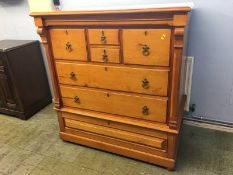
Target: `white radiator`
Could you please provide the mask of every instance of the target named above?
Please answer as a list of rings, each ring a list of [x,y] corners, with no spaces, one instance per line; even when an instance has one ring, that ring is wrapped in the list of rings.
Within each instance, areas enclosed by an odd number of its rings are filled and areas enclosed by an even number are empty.
[[[193,71],[194,57],[186,57],[186,72],[185,87],[185,93],[187,96],[186,104],[185,105],[184,110],[188,112],[189,110],[190,102],[191,94],[192,78]]]

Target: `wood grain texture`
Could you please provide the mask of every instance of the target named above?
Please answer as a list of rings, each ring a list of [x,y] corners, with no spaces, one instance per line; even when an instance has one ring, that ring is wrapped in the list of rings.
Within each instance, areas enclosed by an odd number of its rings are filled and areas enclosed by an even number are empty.
[[[105,117],[99,118],[92,117],[90,116],[84,115],[81,113],[77,114],[66,112],[58,111],[62,113],[61,114],[62,118],[65,118],[77,121],[85,122],[93,124],[117,129],[131,132],[143,135],[150,136],[158,138],[167,139],[167,132],[159,130],[156,130],[156,127],[152,128],[154,129],[142,127],[144,126],[140,124],[147,120],[142,121],[140,120],[138,125],[136,125],[128,124],[122,121],[123,120],[114,121],[108,118],[109,119],[103,118]],[[135,118],[126,118],[129,120],[133,119]],[[113,116],[116,118],[117,120],[117,116]],[[107,115],[109,114],[105,114],[103,115]]]
[[[184,72],[184,52],[185,46],[184,37],[188,20],[189,7],[175,7],[168,8],[98,11],[54,12],[31,13],[35,18],[35,23],[39,28],[38,32],[46,46],[49,58],[55,92],[55,99],[56,109],[59,113],[60,135],[62,139],[134,158],[166,167],[170,170],[174,170],[182,117],[183,106],[185,99],[183,88]],[[54,56],[49,42],[54,43],[54,38],[50,38],[49,34],[43,35],[49,30],[63,30],[82,31],[84,40],[78,42],[77,35],[72,36],[72,43],[77,42],[75,47],[83,46],[80,52],[85,52],[80,58],[77,53],[70,57],[73,50],[63,55]],[[60,39],[63,46],[69,40],[60,33],[55,41]],[[147,107],[147,112],[142,115],[142,105]],[[54,50],[59,54],[63,53],[64,49]],[[109,60],[103,60],[103,55],[107,56]]]
[[[79,60],[86,61],[87,59],[86,42],[85,38],[84,29],[52,29],[48,31],[50,31],[50,35],[52,42],[53,55],[55,59],[60,58],[58,59],[71,60]],[[70,50],[66,48],[68,43],[69,45],[70,43]]]
[[[114,63],[119,63],[120,61],[120,52],[119,47],[116,47],[107,46],[103,47],[91,47],[90,49],[91,57],[91,61],[96,62]]]
[[[170,100],[169,119],[169,127],[172,129],[179,129],[178,124],[182,118],[183,108],[179,107],[184,104],[184,97],[183,99],[184,91],[184,81],[185,75],[184,77],[185,69],[185,58],[183,55],[184,33],[184,28],[176,28],[174,31],[173,40],[174,44],[172,50],[172,63],[171,61],[172,66],[172,70],[170,78],[171,78],[171,83]]]
[[[53,101],[55,108],[59,109],[61,107],[60,94],[59,87],[57,85],[58,83],[54,60],[51,46],[51,42],[49,32],[45,27],[39,27],[37,30],[37,31],[41,38],[43,45],[44,46],[47,59],[48,63],[49,71],[50,78],[53,90]]]
[[[21,119],[26,120],[32,116],[41,109],[50,103],[51,103],[51,95],[48,83],[46,72],[43,61],[40,45],[39,41],[27,40],[2,40],[0,43],[0,113],[6,114],[10,115],[15,116]]]
[[[160,149],[164,149],[165,147],[165,140],[163,139],[147,136],[145,136],[138,134],[120,130],[114,129],[113,128],[100,126],[78,121],[67,119],[65,119],[65,126],[68,127],[76,129],[94,133],[111,137],[136,143],[153,147]]]
[[[127,64],[153,65],[162,66],[169,66],[170,44],[170,33],[171,33],[169,29],[123,29],[123,53],[124,63]],[[144,52],[143,48],[145,47],[145,44],[148,48],[148,52]],[[144,53],[148,53],[148,55],[144,55]]]
[[[119,40],[118,36],[119,30],[117,29],[88,29],[89,41],[90,44],[94,44],[107,45],[117,45],[119,44]],[[104,37],[105,38],[103,42],[101,39],[101,37]]]
[[[172,159],[167,158],[163,156],[158,155],[158,153],[154,154],[148,153],[144,150],[140,150],[134,143],[133,145],[129,143],[125,144],[110,137],[106,137],[92,133],[84,132],[74,132],[70,133],[60,132],[60,136],[63,140],[70,141],[76,143],[103,150],[107,150],[111,152],[129,157],[141,160],[147,162],[159,165],[161,166],[173,168],[175,165],[175,161]]]
[[[121,93],[103,90],[97,90],[85,88],[76,88],[65,86],[60,86],[64,106],[80,108],[109,113],[138,118],[160,122],[166,122],[167,99],[160,97],[151,97],[140,95],[133,95],[125,93]],[[148,113],[144,114],[142,109],[146,106],[148,109]],[[76,103],[74,99],[76,97],[80,98]]]
[[[131,68],[116,66],[107,66],[88,64],[77,64],[62,62],[56,62],[56,66],[58,75],[59,83],[63,84],[74,85],[107,89],[117,90],[131,92],[135,92],[139,93],[157,95],[166,96],[167,94],[168,75],[168,71],[164,69],[151,69],[135,68]],[[142,88],[143,83],[141,82],[146,78],[149,82],[149,88]],[[74,80],[70,78],[71,71],[77,75],[77,79]]]
[[[66,114],[64,115],[71,117],[72,115],[72,118],[76,116],[78,118],[81,116],[85,116],[94,119],[99,119],[103,120],[116,122],[118,123],[130,125],[134,127],[142,127],[143,129],[147,129],[152,130],[158,132],[165,132],[174,134],[178,134],[178,131],[173,129],[170,129],[168,125],[166,123],[152,122],[154,121],[145,120],[137,119],[139,118],[128,117],[117,115],[104,113],[93,111],[81,109],[76,110],[78,109],[68,107],[64,107],[61,109],[57,109],[57,111],[60,111]]]
[[[62,11],[44,12],[34,12],[29,15],[36,17],[37,16],[67,16],[72,15],[70,16],[77,15],[84,15],[101,14],[115,14],[113,15],[120,14],[128,14],[145,13],[149,13],[147,14],[154,13],[164,13],[162,12],[174,13],[174,14],[183,12],[184,13],[190,12],[192,8],[188,7],[166,7],[164,8],[154,8],[136,9],[117,10],[109,10],[83,11]]]

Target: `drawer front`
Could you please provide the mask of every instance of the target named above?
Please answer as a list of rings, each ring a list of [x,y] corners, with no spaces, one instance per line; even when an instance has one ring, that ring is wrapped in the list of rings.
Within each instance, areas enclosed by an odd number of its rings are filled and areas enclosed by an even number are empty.
[[[89,29],[88,32],[89,40],[89,44],[102,44],[117,45],[119,44],[119,40],[118,36],[119,30],[117,29]]]
[[[151,121],[141,121],[143,120],[138,121],[138,125],[134,125],[125,123],[126,122],[125,117],[119,119],[120,118],[115,116],[117,115],[112,115],[110,116],[114,117],[114,121],[109,118],[110,114],[101,113],[101,115],[99,112],[97,117],[96,112],[91,112],[95,117],[87,115],[85,115],[86,113],[83,113],[83,110],[76,110],[72,109],[72,111],[75,113],[70,113],[70,111],[66,112],[63,112],[63,116],[70,119],[77,120],[102,126],[109,127],[113,128],[130,132],[132,132],[145,135],[163,139],[167,140],[168,138],[167,133],[165,132],[152,129],[144,128],[142,122],[151,123]],[[128,118],[126,119],[131,121],[132,119],[135,120],[135,118]],[[86,112],[90,115],[90,111]],[[116,118],[117,118],[120,120],[115,121]],[[107,119],[106,117],[107,115]]]
[[[119,63],[120,60],[119,55],[119,48],[117,47],[111,47],[107,46],[109,47],[93,47],[89,50],[91,50],[91,61],[96,62],[115,63]]]
[[[153,147],[160,149],[165,150],[166,142],[166,140],[164,139],[153,137],[142,135],[135,133],[125,131],[107,127],[96,125],[88,123],[70,119],[65,118],[64,120],[65,122],[65,126],[67,127],[76,129],[90,132],[102,135],[109,136],[113,138],[117,138],[119,139],[128,141],[136,143]]]
[[[124,63],[129,64],[154,65],[163,66],[169,66],[170,39],[171,31],[168,29],[124,29],[123,32],[123,47]]]
[[[168,76],[168,70],[160,69],[153,69],[135,68],[112,66],[107,66],[87,64],[76,64],[60,62],[56,62],[56,65],[59,83],[63,84],[74,85],[99,88],[132,92],[156,95],[167,96]]]
[[[73,60],[77,60],[86,61],[87,59],[86,45],[85,34],[84,29],[51,29],[50,32],[50,38],[51,36],[53,54],[55,59]]]
[[[85,109],[108,113],[126,116],[138,118],[160,122],[166,122],[166,116],[167,98],[163,97],[154,97],[139,95],[134,95],[103,90],[98,90],[86,88],[77,88],[64,86],[60,86],[61,93],[64,106],[82,108],[80,109]]]

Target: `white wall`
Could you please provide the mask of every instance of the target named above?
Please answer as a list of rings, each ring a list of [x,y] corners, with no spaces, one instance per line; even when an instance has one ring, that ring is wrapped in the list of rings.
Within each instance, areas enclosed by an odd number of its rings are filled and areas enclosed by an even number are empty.
[[[29,15],[29,8],[26,0],[0,0],[0,39],[30,39],[39,39],[39,37],[36,33],[36,28],[34,24],[34,20]]]
[[[193,0],[195,7],[192,13],[191,19],[189,41],[188,55],[195,57],[191,103],[196,103],[196,111],[192,114],[205,118],[230,122],[233,122],[233,51],[232,47],[233,39],[233,0],[227,0],[221,1],[219,0]],[[29,10],[26,0],[0,0],[0,39],[40,39],[36,33],[33,20],[29,15]],[[61,0],[63,9],[68,10],[74,10],[77,8],[83,8],[105,6],[128,5],[172,2],[185,2],[188,0]]]
[[[142,5],[153,4],[164,3],[168,3],[187,2],[191,2],[191,0],[185,0],[187,1],[181,0],[60,0],[61,2],[61,6],[63,10],[69,10],[93,8],[108,7],[113,8],[125,6],[131,5],[132,6]]]
[[[27,0],[0,0],[0,40],[9,39],[33,40],[40,40],[39,34],[38,36],[36,32],[36,27],[35,27],[33,18],[29,16],[29,9]],[[44,56],[44,61],[47,73],[48,77],[49,76],[47,63],[44,49],[42,48],[42,53]],[[49,80],[50,88],[51,90],[51,83]]]
[[[189,45],[188,54],[195,57],[192,92],[191,97],[191,103],[196,103],[196,110],[194,115],[200,116],[214,120],[228,121],[233,123],[233,31],[233,0],[194,0],[195,8],[191,17],[191,23],[189,37]]]

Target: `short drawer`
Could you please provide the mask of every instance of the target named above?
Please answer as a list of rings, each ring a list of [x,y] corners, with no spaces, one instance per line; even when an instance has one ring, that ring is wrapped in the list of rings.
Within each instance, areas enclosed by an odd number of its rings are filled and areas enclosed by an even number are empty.
[[[119,63],[120,61],[119,51],[119,47],[113,47],[107,46],[109,47],[91,47],[90,51],[91,53],[91,61],[96,62],[114,63]]]
[[[160,122],[166,122],[167,98],[165,97],[156,97],[140,95],[134,95],[126,93],[120,93],[111,91],[103,90],[99,90],[87,88],[77,88],[65,86],[60,86],[61,93],[64,107],[65,106],[79,108],[114,114],[132,117],[155,121]]]
[[[119,39],[118,35],[119,31],[118,29],[89,29],[88,32],[89,44],[101,44],[118,45],[119,43]]]
[[[127,64],[133,64],[150,65],[165,66],[169,66],[170,41],[171,30],[167,29],[123,29],[123,51],[124,63]]]
[[[53,55],[55,59],[74,60],[78,60],[85,61],[87,60],[86,43],[84,29],[50,29],[50,36],[51,38]]]
[[[68,63],[57,61],[56,66],[58,78],[60,84],[75,85],[90,87],[123,91],[129,92],[133,92],[154,95],[167,96],[168,80],[168,69],[154,69],[134,68],[115,66],[106,66],[90,64],[81,64]]]
[[[163,150],[166,150],[167,140],[160,138],[152,137],[139,134],[121,130],[116,129],[108,127],[100,126],[101,125],[96,125],[80,121],[64,118],[65,124],[66,127],[80,130],[98,134],[101,135],[108,136],[112,138],[115,138],[132,142],[152,147]]]

